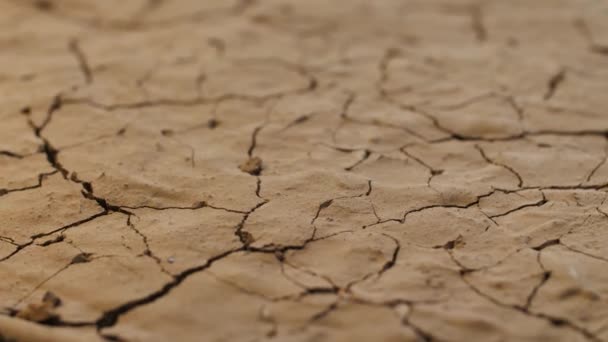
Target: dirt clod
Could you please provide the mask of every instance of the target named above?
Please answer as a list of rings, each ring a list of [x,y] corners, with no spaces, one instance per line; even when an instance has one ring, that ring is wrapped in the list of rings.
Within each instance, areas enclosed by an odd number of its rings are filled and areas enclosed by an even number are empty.
[[[257,176],[261,174],[262,168],[262,160],[258,157],[254,157],[250,158],[239,166],[240,170],[249,174]]]

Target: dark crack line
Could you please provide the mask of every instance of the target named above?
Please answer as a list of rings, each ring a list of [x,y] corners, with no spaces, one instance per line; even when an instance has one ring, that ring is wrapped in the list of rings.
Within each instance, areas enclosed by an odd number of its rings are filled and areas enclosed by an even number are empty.
[[[561,136],[570,137],[593,136],[605,137],[608,136],[608,129],[599,129],[597,130],[567,131],[550,130],[528,131],[524,131],[518,134],[509,136],[491,138],[480,136],[467,136],[454,133],[448,137],[430,141],[431,144],[442,143],[450,141],[465,141],[488,142],[495,142],[514,141],[523,139],[527,137],[542,136]]]
[[[83,224],[94,220],[99,217],[108,215],[111,212],[107,211],[103,211],[103,212],[98,213],[86,218],[75,222],[64,226],[60,228],[55,229],[45,233],[41,233],[33,235],[31,238],[35,240],[44,237],[54,234],[58,232],[64,232],[69,229],[75,227],[79,226]]]
[[[354,93],[349,91],[347,94],[346,99],[342,105],[342,109],[340,111],[340,117],[344,119],[348,117],[348,113],[353,105],[357,99],[357,95]]]
[[[374,215],[376,219],[376,222],[370,225],[365,225],[361,228],[363,229],[365,229],[369,226],[379,224],[382,220],[378,214],[375,207],[374,203],[370,203],[371,209],[372,207],[372,212]]]
[[[577,30],[581,33],[587,42],[589,46],[589,50],[590,52],[605,56],[608,56],[608,46],[600,45],[595,42],[593,35],[588,25],[586,20],[583,18],[579,18],[574,21],[574,25]]]
[[[272,243],[271,244],[267,244],[261,247],[248,246],[246,250],[260,253],[271,253],[276,255],[279,254],[283,254],[288,251],[301,250],[305,248],[308,243],[315,241],[315,237],[317,233],[317,228],[313,226],[311,236],[307,239],[301,244],[297,245],[276,245]]]
[[[350,282],[344,287],[344,291],[351,294],[351,288],[356,285],[364,281],[373,277],[377,280],[386,272],[395,266],[401,249],[401,245],[399,241],[391,235],[382,232],[382,235],[391,240],[395,245],[390,259],[386,261],[378,271],[370,273],[365,275],[359,279]]]
[[[560,245],[561,241],[560,242],[560,238],[557,238],[553,239],[547,240],[540,244],[536,246],[533,246],[531,247],[532,249],[540,252],[546,248],[557,245]]]
[[[204,208],[208,208],[216,210],[220,210],[232,213],[245,214],[248,212],[244,211],[222,207],[212,205],[204,201],[200,201],[194,205],[185,207],[179,206],[175,206],[159,207],[147,205],[136,206],[120,205],[115,205],[115,207],[133,210],[144,209],[148,209],[160,211],[167,210],[196,210]]]
[[[606,56],[608,56],[608,46],[593,45],[591,48],[591,51],[598,54]]]
[[[490,192],[476,197],[478,198],[473,202],[467,204],[461,205],[447,205],[437,204],[429,205],[406,211],[401,220],[397,221],[401,223],[405,223],[407,217],[411,214],[431,209],[438,208],[448,208],[463,209],[467,209],[473,206],[478,205],[479,201],[483,198],[489,197],[497,191],[500,191],[497,189],[495,189]]]
[[[64,168],[62,166],[58,161],[57,156],[60,152],[54,148],[47,140],[41,137],[43,144],[42,149],[46,156],[48,163],[55,169],[62,174],[62,176],[66,179],[68,178],[69,172]]]
[[[379,98],[386,103],[403,110],[409,111],[422,116],[426,119],[431,121],[434,126],[441,131],[449,135],[454,133],[441,127],[437,119],[422,112],[413,106],[406,106],[391,98],[389,92],[384,88],[384,84],[388,81],[389,76],[388,69],[391,61],[401,55],[400,49],[392,48],[388,48],[385,52],[378,65],[378,71],[380,75],[378,82],[376,86],[379,91]],[[361,124],[398,129],[402,130],[423,141],[428,142],[428,139],[414,130],[402,126],[389,124],[375,121],[371,122],[359,121],[349,118],[352,121]]]
[[[346,94],[346,98],[343,103],[340,111],[339,116],[341,120],[337,127],[333,130],[332,135],[332,140],[335,144],[337,140],[337,135],[340,130],[344,125],[345,122],[349,120],[348,113],[351,107],[356,100],[356,94],[352,92],[348,91]]]
[[[364,192],[360,194],[351,196],[342,196],[333,198],[320,203],[315,214],[315,215],[311,221],[311,225],[314,224],[320,215],[321,212],[332,205],[334,201],[342,199],[366,197],[370,195],[372,191],[372,180],[368,180],[367,183],[367,190]]]
[[[485,152],[479,145],[475,144],[474,146],[479,152],[483,159],[488,163],[502,168],[506,170],[516,177],[518,181],[518,183],[517,187],[520,188],[523,186],[524,182],[521,176],[511,167],[503,163],[500,163],[493,160],[487,156]]]
[[[499,226],[499,224],[491,217],[485,212],[484,212],[479,204],[478,203],[478,208],[481,213],[487,218],[494,223],[495,226]],[[489,230],[491,226],[488,226],[486,229],[486,231]]]
[[[322,210],[331,206],[334,200],[335,199],[330,199],[321,203],[318,208],[315,215],[311,221],[311,225],[312,223],[313,225],[319,216]]]
[[[106,210],[86,218],[55,229],[44,233],[35,234],[30,237],[31,240],[23,244],[18,245],[16,249],[5,257],[0,258],[0,262],[7,260],[14,256],[26,248],[33,244],[37,239],[48,236],[52,235],[58,232],[64,232],[69,229],[79,226],[83,224],[94,220],[99,217],[104,216],[110,214]]]
[[[254,152],[257,145],[257,137],[261,130],[263,129],[264,125],[263,125],[255,128],[251,136],[251,142],[249,147],[247,153],[249,157],[253,157]]]
[[[394,129],[403,131],[427,143],[428,139],[414,130],[407,127],[388,123],[383,122],[379,120],[373,119],[370,121],[360,120],[349,117],[345,117],[344,120],[360,125],[376,127]]]
[[[0,241],[10,244],[14,246],[19,246],[19,244],[15,243],[14,239],[13,239],[9,237],[4,236],[0,236]]]
[[[501,94],[497,94],[497,93],[493,91],[488,92],[479,94],[453,104],[448,104],[440,106],[434,107],[441,110],[447,110],[452,111],[465,108],[466,107],[474,104],[480,101],[487,99],[498,98],[506,101],[507,97]]]
[[[480,4],[473,4],[470,8],[471,27],[474,33],[476,40],[481,43],[486,41],[488,36],[486,28],[484,22],[484,15],[483,10]]]
[[[526,302],[523,308],[527,310],[529,310],[533,302],[542,286],[543,286],[548,282],[552,275],[552,271],[544,271],[542,272],[540,281],[536,284],[526,299]],[[537,256],[537,260],[541,259],[540,258],[540,250]],[[543,268],[542,264],[538,261],[541,266],[541,268]]]
[[[427,169],[429,172],[429,176],[427,179],[427,186],[433,189],[434,189],[431,185],[431,183],[434,177],[443,174],[444,170],[434,168],[419,158],[407,151],[408,146],[405,146],[400,149],[400,152],[404,154],[407,157],[413,160],[423,167]]]
[[[504,193],[512,193],[521,191],[526,190],[561,190],[565,191],[572,190],[591,190],[598,191],[608,187],[608,180],[607,182],[599,184],[592,185],[588,184],[568,185],[560,185],[538,186],[529,186],[523,187],[516,189],[505,189],[495,188],[495,190],[500,191]]]
[[[403,299],[395,299],[379,303],[359,298],[355,296],[350,298],[353,302],[365,305],[379,307],[387,307],[394,310],[401,305],[406,305],[410,310],[408,314],[401,318],[401,324],[411,328],[417,336],[420,342],[437,342],[441,340],[439,339],[417,325],[411,322],[411,317],[415,309],[415,306],[419,304],[437,304],[439,301],[431,300],[414,301]]]
[[[256,188],[255,192],[256,196],[257,197],[265,201],[267,201],[266,199],[261,196],[262,185],[262,181],[260,176],[256,176],[257,180],[256,181]]]
[[[591,170],[586,179],[587,182],[590,182],[593,177],[598,170],[607,162],[608,158],[608,140],[607,141],[606,147],[604,152],[604,156],[600,162]],[[608,135],[607,138],[608,139]]]
[[[343,153],[347,153],[362,152],[369,150],[371,154],[372,153],[379,153],[370,149],[362,148],[352,148],[336,146],[329,144],[321,142],[315,144]]]
[[[16,307],[20,304],[27,299],[39,289],[51,280],[64,271],[74,265],[78,264],[91,262],[95,258],[92,258],[92,253],[83,253],[81,252],[73,257],[67,264],[60,268],[44,279],[39,283],[31,290],[17,301],[12,307],[12,310],[16,312]]]
[[[93,81],[93,75],[89,64],[86,56],[82,50],[79,43],[78,39],[74,39],[69,42],[69,50],[75,57],[77,61],[82,74],[84,78],[86,84],[91,84]]]
[[[362,229],[366,229],[375,226],[385,223],[392,222],[399,223],[403,223],[401,219],[386,219],[382,220],[375,212],[375,208],[374,207],[374,212],[377,219],[377,221],[373,223],[364,225],[362,228]]]
[[[379,120],[373,119],[371,121],[367,121],[353,118],[348,115],[350,108],[356,99],[356,95],[350,93],[345,102],[343,106],[342,110],[340,114],[341,119],[345,122],[350,122],[359,125],[393,129],[400,130],[405,132],[427,143],[428,139],[414,130],[407,127],[383,122]],[[342,122],[334,134],[334,141],[338,130],[342,127]]]
[[[498,266],[505,262],[508,259],[525,248],[519,248],[492,265],[490,265],[478,268],[470,268],[464,265],[457,259],[453,253],[453,249],[455,248],[457,243],[463,240],[462,236],[460,234],[456,239],[448,241],[443,245],[432,247],[435,249],[444,249],[449,254],[450,258],[460,269],[460,275],[463,276],[484,270],[487,270]],[[540,288],[548,281],[551,276],[551,272],[546,270],[540,259],[540,253],[544,248],[559,244],[559,240],[551,240],[545,244],[538,248],[530,248],[537,251],[537,262],[543,271],[540,282],[536,285],[527,297],[524,308],[528,309]]]
[[[249,245],[254,242],[254,238],[253,238],[252,234],[245,230],[244,229],[245,224],[251,214],[269,202],[269,201],[265,200],[259,203],[253,208],[244,214],[242,219],[237,225],[234,233],[239,239],[243,246],[244,250],[249,250],[250,246]]]
[[[546,101],[550,99],[554,96],[557,91],[559,86],[565,81],[566,73],[566,69],[562,68],[554,75],[550,78],[547,84],[547,89],[545,94],[543,98]]]
[[[365,193],[364,195],[367,197],[370,196],[373,190],[372,184],[372,180],[368,180],[368,189]]]
[[[413,330],[417,337],[419,341],[417,342],[436,342],[440,340],[435,337],[429,332],[424,330],[411,322],[411,315],[413,314],[414,306],[412,305],[408,305],[410,311],[408,315],[402,319],[402,324],[409,327]]]
[[[336,301],[327,306],[326,308],[318,312],[309,318],[309,323],[312,323],[320,320],[326,317],[339,308],[339,301]]]
[[[464,240],[463,236],[459,234],[456,238],[447,242],[442,246],[435,246],[434,249],[443,249],[449,256],[453,263],[457,265],[460,270],[459,274],[462,276],[466,274],[472,273],[481,270],[477,269],[470,268],[465,265],[459,260],[456,257],[453,252],[454,248],[461,242]]]
[[[582,251],[566,244],[560,239],[559,244],[572,252],[584,255],[590,258],[592,258],[601,261],[608,262],[608,258],[588,253],[589,252]]]
[[[542,198],[542,199],[534,203],[530,203],[522,205],[507,211],[503,213],[494,215],[488,216],[492,220],[499,217],[503,217],[508,215],[514,212],[530,207],[540,207],[547,203],[548,203],[548,201],[545,196],[545,195],[541,190]]]
[[[377,273],[378,277],[379,277],[384,273],[390,269],[395,265],[398,258],[401,247],[399,240],[388,234],[384,233],[382,235],[390,239],[395,243],[395,247],[392,254],[391,259],[384,264],[381,270]]]
[[[608,217],[608,213],[607,213],[603,211],[598,207],[597,209],[596,207],[596,211],[600,214],[606,217],[607,219]],[[606,202],[606,199],[608,199],[608,197],[607,197],[602,204]]]
[[[293,120],[283,127],[280,132],[283,132],[295,126],[308,122],[312,117],[316,115],[316,113],[310,113],[312,114],[308,114],[302,115]]]
[[[263,299],[263,300],[271,302],[277,302],[293,298],[293,296],[287,295],[288,296],[270,297],[262,293],[260,293],[242,286],[236,282],[228,279],[225,279],[217,275],[211,270],[207,271],[207,275],[208,274],[218,281],[235,289],[247,295],[252,296]]]
[[[53,98],[53,100],[47,111],[46,115],[43,121],[40,125],[35,125],[28,116],[28,123],[34,130],[36,136],[42,139],[41,133],[51,121],[54,113],[59,110],[63,107],[63,100],[60,94]],[[45,141],[45,147],[49,143]]]
[[[422,166],[429,170],[431,174],[440,174],[444,171],[443,170],[439,170],[434,168],[425,162],[421,159],[408,152],[407,149],[410,146],[405,146],[400,149],[400,150],[404,155],[411,159],[415,161]]]
[[[507,102],[515,112],[517,115],[520,126],[522,126],[523,128],[523,123],[525,119],[525,112],[524,110],[511,95],[505,98]],[[523,129],[522,127],[522,131],[524,131]]]
[[[334,237],[343,234],[354,232],[351,230],[346,230],[333,233],[320,237],[315,237],[316,233],[316,229],[314,227],[312,237],[305,241],[303,245],[297,246],[292,246],[292,248],[280,248],[269,250],[259,250],[256,252],[267,253],[272,252],[281,264],[282,273],[284,270],[284,265],[287,265],[294,269],[298,270],[314,277],[322,280],[330,285],[329,287],[307,287],[292,277],[284,273],[284,276],[293,283],[302,288],[307,289],[300,297],[304,296],[329,293],[336,294],[344,290],[339,286],[329,277],[315,272],[309,269],[298,266],[288,261],[285,254],[289,250],[295,251],[304,249],[308,243],[319,241]]]
[[[346,171],[351,171],[358,166],[363,163],[369,158],[372,153],[370,150],[366,149],[365,148],[363,155],[360,160],[359,160],[352,165],[345,168],[343,169]]]
[[[338,293],[339,287],[333,283],[333,282],[330,278],[316,273],[310,270],[303,268],[301,268],[287,261],[283,253],[280,252],[275,255],[280,264],[281,271],[283,276],[289,281],[293,284],[305,290],[305,295],[309,295],[313,293],[320,293],[324,292],[329,293]],[[314,277],[322,280],[330,285],[329,287],[309,287],[299,281],[285,272],[285,265]]]
[[[87,199],[94,201],[107,212],[116,212],[127,215],[127,216],[134,215],[133,213],[122,208],[118,206],[108,203],[106,199],[99,197],[94,195],[90,188],[88,190],[86,185],[83,185],[84,190],[80,193]],[[86,182],[85,182],[82,184],[91,184]]]
[[[1,189],[0,187],[0,197],[1,197],[10,193],[15,192],[19,192],[31,190],[41,188],[45,179],[50,176],[55,175],[58,171],[56,170],[51,172],[46,173],[42,173],[38,175],[38,179],[37,184],[20,188],[8,189]]]
[[[269,253],[277,255],[278,254],[283,254],[288,251],[303,250],[309,243],[325,239],[344,232],[340,232],[326,236],[317,238],[316,236],[317,228],[313,225],[311,236],[304,241],[300,244],[292,245],[276,245],[272,243],[259,247],[247,246],[246,250],[249,251],[261,253]]]
[[[352,288],[358,284],[371,278],[376,276],[376,280],[380,278],[384,273],[393,267],[396,263],[401,247],[401,246],[398,240],[392,236],[388,234],[382,233],[382,235],[393,241],[395,243],[395,247],[391,254],[391,258],[385,262],[379,270],[364,275],[358,279],[352,280],[347,283],[344,287],[340,287],[334,284],[332,280],[328,278],[326,280],[332,284],[338,291],[338,294],[342,294],[344,293],[352,295]],[[344,231],[348,232],[352,233],[352,231]],[[337,235],[336,233],[331,235]]]
[[[422,109],[415,106],[402,104],[388,96],[385,99],[390,103],[400,108],[420,115],[430,121],[435,128],[449,137],[436,140],[437,142],[442,141],[453,139],[460,139],[464,137],[443,126],[437,118],[428,112]],[[427,139],[424,140],[428,142],[434,142]]]
[[[468,273],[473,273],[491,269],[499,266],[506,262],[510,258],[514,255],[529,247],[521,247],[516,249],[505,256],[499,260],[490,265],[474,268],[469,267],[462,264],[456,257],[452,252],[453,248],[457,242],[462,240],[461,235],[455,239],[447,242],[443,245],[432,247],[435,249],[446,249],[450,255],[454,263],[459,264],[463,272]],[[427,248],[428,247],[422,246],[417,247]],[[453,247],[451,249],[447,247]]]
[[[318,87],[318,81],[315,77],[304,65],[300,64],[293,63],[289,61],[273,56],[275,57],[255,58],[241,58],[233,59],[232,61],[238,64],[249,65],[260,64],[265,65],[280,66],[285,69],[298,74],[301,78],[309,80],[308,81],[307,91],[315,91]]]
[[[6,150],[0,150],[0,155],[2,156],[6,156],[12,158],[19,159],[23,159],[24,157],[25,156],[14,152],[13,152]]]
[[[126,225],[136,234],[140,237],[145,247],[144,251],[143,251],[142,255],[146,256],[152,259],[159,267],[162,272],[172,277],[172,276],[165,268],[162,263],[162,261],[159,257],[154,254],[149,245],[148,241],[148,237],[139,230],[131,221],[131,216],[128,215]]]
[[[54,244],[63,242],[65,239],[65,235],[62,233],[54,238],[35,244],[42,247],[47,247]]]
[[[236,289],[244,294],[264,299],[266,301],[270,302],[293,301],[299,301],[304,298],[310,296],[328,294],[333,294],[337,295],[340,289],[338,286],[323,287],[307,287],[288,276],[283,274],[290,282],[303,289],[303,291],[295,294],[292,294],[275,297],[270,297],[264,294],[246,288],[232,281],[220,277],[216,275],[210,269],[209,274],[211,275],[219,281]],[[307,270],[302,270],[318,278],[325,279],[320,276],[311,272],[307,272]],[[282,270],[284,264],[289,264],[281,262]],[[291,267],[296,268],[295,266],[291,265]]]

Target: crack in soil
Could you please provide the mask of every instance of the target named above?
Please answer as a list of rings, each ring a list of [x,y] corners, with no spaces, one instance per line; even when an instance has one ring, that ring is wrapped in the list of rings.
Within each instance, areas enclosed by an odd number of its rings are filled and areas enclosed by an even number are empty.
[[[22,2],[13,0],[6,2],[7,38],[3,44],[16,55],[3,55],[6,123],[0,127],[0,158],[14,170],[0,175],[1,221],[27,230],[51,216],[53,223],[24,236],[3,228],[0,237],[0,276],[7,280],[0,290],[8,304],[0,313],[10,321],[0,321],[0,340],[15,341],[3,325],[27,319],[72,341],[87,329],[108,341],[139,340],[143,331],[158,339],[224,339],[260,329],[262,339],[315,339],[318,328],[328,340],[350,340],[359,335],[382,340],[400,328],[419,341],[463,340],[473,335],[485,340],[557,336],[602,342],[608,325],[570,291],[567,303],[546,296],[565,272],[540,257],[571,252],[593,273],[608,260],[605,251],[608,187],[608,131],[602,96],[607,85],[601,72],[608,52],[601,26],[604,8],[598,4],[576,4],[558,9],[536,3],[542,18],[515,3],[506,8],[492,3],[447,4],[436,1],[414,6],[385,1],[311,6],[295,2],[242,0],[211,4],[147,0],[132,4],[86,4],[79,6],[44,0]],[[115,275],[102,269],[95,280],[83,278],[62,288],[57,285],[99,259],[117,256],[83,247],[69,238],[79,227],[116,214],[122,233],[100,232],[103,242],[132,249],[120,234],[131,234],[139,247],[131,255],[144,258],[152,272],[125,257],[123,266],[139,277],[118,287]],[[472,332],[474,317],[446,317],[440,312],[429,323],[422,306],[453,303],[441,299],[445,284],[429,285],[442,270],[441,259],[426,253],[440,254],[471,295],[472,307],[483,303],[528,317],[531,324],[515,331],[508,321]],[[442,238],[432,231],[400,236],[399,228],[412,228],[407,217],[435,209],[438,214],[428,216],[430,226],[464,229],[460,221],[476,223],[486,248],[475,250],[478,236],[463,230]],[[184,282],[204,272],[220,285],[198,290],[221,299],[226,288],[235,289],[239,307],[228,313],[213,303],[198,303]],[[520,273],[531,277],[516,305],[486,289],[493,284],[478,271],[501,271],[508,268],[502,285],[513,287]],[[132,141],[135,137],[143,140],[168,139],[189,164],[160,161]],[[39,321],[23,314],[42,290],[65,305],[70,318],[53,313]],[[253,270],[259,279],[245,277],[247,264],[236,264],[230,278],[221,276],[222,263],[236,257],[270,259],[270,263]],[[101,300],[94,286],[138,294],[108,299],[92,319],[81,319],[80,310]],[[413,162],[414,171],[366,168],[378,157]],[[171,274],[160,256],[193,253],[194,263]],[[290,228],[292,220],[304,223],[304,236],[295,243],[282,243],[278,235]],[[196,203],[180,201],[183,189],[198,191],[201,173],[212,185]],[[369,323],[363,316],[370,310],[391,311],[399,320]],[[407,291],[419,281],[438,298],[419,300]],[[166,190],[174,201],[149,201],[155,205],[132,204],[126,193],[157,200]],[[263,246],[248,229],[252,214],[265,227]],[[23,256],[33,269],[51,264],[42,276],[33,279],[20,264]],[[203,259],[196,248],[170,249],[182,241],[214,250]],[[51,176],[75,188],[73,195],[54,190]],[[253,318],[233,324],[237,310],[250,310],[257,305]],[[148,214],[166,237],[146,235]],[[457,251],[465,244],[475,258],[490,258],[480,266]],[[536,263],[513,263],[521,251],[536,257]],[[274,305],[289,305],[287,320],[274,315]],[[533,152],[507,148],[509,141],[527,143]],[[402,264],[419,272],[419,279],[398,273]],[[248,113],[252,106],[266,111],[264,120]],[[594,290],[592,299],[600,307],[606,299]],[[113,159],[112,148],[126,151],[123,159]],[[496,104],[512,116],[492,115]],[[88,117],[90,110],[107,115],[96,121]],[[527,190],[539,190],[541,198],[523,196]],[[134,112],[138,119],[117,121],[110,111],[125,119]],[[357,290],[372,283],[370,298]],[[59,248],[78,251],[60,259]],[[109,178],[78,177],[96,171]],[[173,319],[158,324],[157,312]],[[262,67],[263,74],[249,73],[248,67]],[[176,115],[157,112],[178,107]],[[45,156],[44,169],[33,161]],[[351,236],[367,243],[350,245]],[[284,294],[283,282],[296,289]],[[211,315],[198,315],[201,304]],[[357,187],[361,193],[340,195]],[[296,260],[305,256],[311,267]],[[488,311],[488,323],[498,318]],[[170,173],[157,175],[156,166]],[[307,211],[287,209],[306,205]],[[564,18],[579,18],[564,25]],[[513,20],[526,10],[526,18]]]

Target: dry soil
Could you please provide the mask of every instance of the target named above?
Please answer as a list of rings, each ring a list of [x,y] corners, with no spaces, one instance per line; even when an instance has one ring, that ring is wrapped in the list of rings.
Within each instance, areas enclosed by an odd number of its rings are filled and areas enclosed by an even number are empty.
[[[0,6],[0,342],[77,341],[608,341],[608,2],[600,0],[213,0],[2,0]]]

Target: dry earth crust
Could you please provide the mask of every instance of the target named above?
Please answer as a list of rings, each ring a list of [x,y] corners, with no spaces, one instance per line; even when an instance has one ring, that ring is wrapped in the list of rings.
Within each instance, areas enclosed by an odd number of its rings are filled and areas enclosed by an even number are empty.
[[[212,0],[3,0],[0,7],[0,341],[485,341],[608,341],[608,2],[600,0],[257,0]]]

